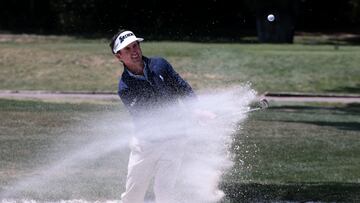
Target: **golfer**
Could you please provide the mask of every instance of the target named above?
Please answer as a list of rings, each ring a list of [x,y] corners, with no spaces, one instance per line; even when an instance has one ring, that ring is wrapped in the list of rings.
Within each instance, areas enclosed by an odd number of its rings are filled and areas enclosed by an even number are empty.
[[[179,99],[194,98],[195,95],[190,85],[175,71],[170,63],[163,58],[159,57],[143,57],[140,43],[144,38],[139,38],[132,32],[128,30],[121,30],[112,39],[110,45],[112,52],[119,61],[123,64],[124,68],[122,75],[119,82],[118,93],[122,101],[129,111],[133,118],[137,132],[131,143],[131,151],[129,159],[126,186],[126,191],[121,195],[122,203],[143,203],[145,194],[152,179],[154,179],[154,192],[157,203],[169,203],[173,202],[174,190],[176,179],[176,175],[181,165],[181,151],[178,153],[173,151],[178,149],[178,142],[162,145],[155,145],[149,144],[140,138],[147,139],[158,136],[155,129],[164,124],[157,120],[157,115],[153,115],[156,112],[160,112],[168,105],[179,102]],[[141,119],[149,116],[149,111],[153,117],[153,120],[149,122]],[[172,153],[166,153],[166,150],[171,150]]]

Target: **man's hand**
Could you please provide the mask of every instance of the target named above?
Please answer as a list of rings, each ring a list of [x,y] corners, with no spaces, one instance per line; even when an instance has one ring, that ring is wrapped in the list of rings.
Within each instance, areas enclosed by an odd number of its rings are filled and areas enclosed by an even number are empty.
[[[217,116],[216,114],[210,111],[201,109],[196,109],[194,112],[194,116],[197,121],[201,124],[206,124],[215,119]]]

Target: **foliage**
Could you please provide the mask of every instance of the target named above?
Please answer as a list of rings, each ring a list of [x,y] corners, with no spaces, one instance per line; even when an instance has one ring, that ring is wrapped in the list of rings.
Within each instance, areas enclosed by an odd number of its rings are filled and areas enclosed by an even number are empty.
[[[181,40],[187,39],[196,40],[223,39],[221,38],[233,39],[240,35],[255,34],[255,17],[257,9],[272,9],[277,6],[285,10],[294,10],[298,15],[298,21],[295,27],[299,30],[322,30],[331,29],[332,31],[348,29],[352,29],[360,24],[359,0],[314,1],[310,0],[297,1],[281,0],[263,1],[259,0],[255,1],[243,0],[235,2],[202,0],[195,4],[190,1],[176,0],[172,1],[162,0],[152,0],[140,2],[131,1],[71,0],[14,0],[3,2],[0,8],[0,30],[4,32],[55,34],[80,34],[86,36],[110,36],[120,27],[126,27],[143,33],[147,38]]]

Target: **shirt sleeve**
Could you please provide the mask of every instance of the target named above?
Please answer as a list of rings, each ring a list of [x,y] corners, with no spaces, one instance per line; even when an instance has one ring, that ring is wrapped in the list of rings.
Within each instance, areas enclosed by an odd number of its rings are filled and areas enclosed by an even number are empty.
[[[138,111],[137,107],[138,105],[137,97],[133,94],[131,92],[128,88],[120,87],[119,86],[118,94],[121,100],[131,115],[135,115]]]
[[[195,98],[196,96],[191,86],[175,71],[171,65],[171,64],[166,61],[166,64],[167,68],[166,68],[168,76],[169,76],[171,84],[175,90],[179,95],[188,97]]]

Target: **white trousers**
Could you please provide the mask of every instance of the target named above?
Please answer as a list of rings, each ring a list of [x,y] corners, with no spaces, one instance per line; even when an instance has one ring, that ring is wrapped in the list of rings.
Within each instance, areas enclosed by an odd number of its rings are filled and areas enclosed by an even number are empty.
[[[131,145],[131,151],[129,159],[126,186],[126,191],[121,196],[123,203],[143,203],[146,192],[152,179],[154,178],[154,191],[156,203],[170,203],[175,202],[175,187],[183,153],[182,148],[182,144],[175,140],[165,141],[157,143],[146,144],[142,143],[140,144],[135,138]]]

